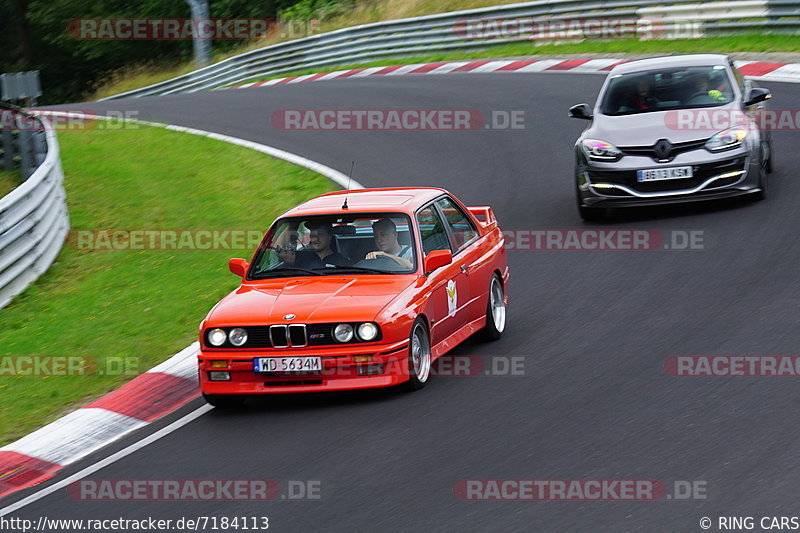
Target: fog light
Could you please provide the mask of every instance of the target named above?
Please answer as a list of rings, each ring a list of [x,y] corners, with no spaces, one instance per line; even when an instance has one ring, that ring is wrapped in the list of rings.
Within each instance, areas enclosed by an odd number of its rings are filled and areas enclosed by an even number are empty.
[[[372,361],[372,356],[370,355],[356,355],[358,356],[353,356],[353,359],[354,363],[371,363]]]
[[[368,365],[362,365],[358,367],[358,375],[364,376],[369,375],[383,374],[383,365],[379,364],[370,364]]]
[[[227,368],[228,366],[228,361],[226,360],[212,360],[210,361],[209,362],[209,367],[217,369],[222,368]]]
[[[226,371],[209,371],[209,377],[210,381],[230,381],[231,379],[230,372]]]

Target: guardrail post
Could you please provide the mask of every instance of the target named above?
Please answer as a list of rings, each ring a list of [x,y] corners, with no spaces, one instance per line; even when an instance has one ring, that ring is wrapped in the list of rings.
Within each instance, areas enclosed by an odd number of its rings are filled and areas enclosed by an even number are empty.
[[[186,0],[190,7],[193,21],[193,41],[195,62],[198,69],[207,66],[211,61],[211,44],[210,40],[202,38],[199,34],[199,21],[211,18],[209,14],[208,0]]]
[[[28,179],[32,175],[36,168],[36,166],[32,152],[32,132],[23,127],[19,132],[18,137],[20,164],[20,170],[23,181]]]
[[[14,135],[10,127],[4,126],[0,130],[0,148],[2,148],[2,164],[4,169],[8,171],[14,170],[15,166],[14,158],[16,154],[15,153]]]
[[[34,166],[38,168],[45,160],[47,153],[47,144],[45,131],[37,131],[32,134],[32,155],[34,162]]]

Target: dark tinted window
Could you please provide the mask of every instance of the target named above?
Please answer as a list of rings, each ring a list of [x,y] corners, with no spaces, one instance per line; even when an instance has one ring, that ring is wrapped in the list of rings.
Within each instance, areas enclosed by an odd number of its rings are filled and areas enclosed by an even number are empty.
[[[435,250],[451,250],[443,221],[432,205],[418,211],[417,217],[423,250],[425,255]]]
[[[454,237],[456,250],[460,250],[470,243],[478,234],[476,229],[471,221],[461,208],[448,198],[444,198],[436,202],[444,215]]]

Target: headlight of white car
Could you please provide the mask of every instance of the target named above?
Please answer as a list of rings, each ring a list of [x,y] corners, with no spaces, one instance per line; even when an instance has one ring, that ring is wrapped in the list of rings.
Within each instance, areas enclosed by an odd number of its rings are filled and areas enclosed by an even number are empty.
[[[622,156],[622,152],[617,147],[610,143],[601,140],[591,139],[585,139],[580,143],[584,152],[591,160],[598,161],[612,162],[619,160]]]
[[[735,148],[741,145],[749,132],[749,129],[744,125],[739,125],[727,129],[717,133],[708,140],[705,145],[706,149],[712,152],[717,152],[730,149]]]

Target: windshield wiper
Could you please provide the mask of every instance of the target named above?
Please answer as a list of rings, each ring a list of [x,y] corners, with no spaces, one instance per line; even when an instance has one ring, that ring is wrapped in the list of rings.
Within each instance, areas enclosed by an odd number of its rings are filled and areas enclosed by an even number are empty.
[[[365,267],[353,266],[339,265],[335,265],[332,267],[326,267],[325,270],[327,272],[333,270],[339,271],[344,270],[348,270],[360,272],[366,272],[384,274],[395,274],[399,271],[393,271],[377,269]]]
[[[278,274],[285,273],[298,272],[310,275],[319,276],[323,274],[312,270],[294,267],[283,267],[281,268],[272,269],[259,272],[253,279],[258,279],[266,277],[271,277],[268,275],[274,273]]]

